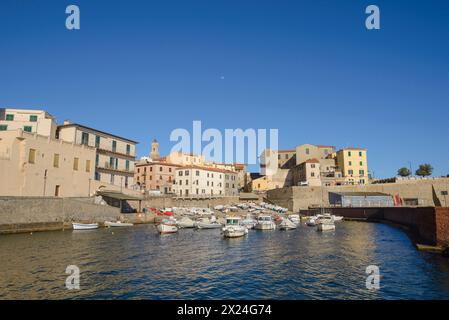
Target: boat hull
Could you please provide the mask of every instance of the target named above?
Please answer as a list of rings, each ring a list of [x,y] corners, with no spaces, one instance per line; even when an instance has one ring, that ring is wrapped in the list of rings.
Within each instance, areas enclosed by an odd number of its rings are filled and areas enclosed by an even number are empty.
[[[104,225],[107,227],[126,227],[133,226],[133,224],[131,223],[125,223],[115,222],[105,221]]]
[[[272,223],[258,223],[255,225],[255,229],[260,230],[275,230],[276,228],[276,226],[274,222],[270,222]]]
[[[197,223],[196,226],[197,229],[213,229],[222,228],[222,225],[217,223],[216,224],[212,223]]]
[[[227,238],[235,238],[245,236],[248,232],[246,228],[235,228],[229,227],[231,228],[224,228],[223,233],[224,237]]]
[[[88,230],[97,229],[99,228],[99,224],[97,223],[90,224],[76,223],[72,223],[73,229],[74,230]]]
[[[167,224],[161,223],[162,224],[157,225],[157,231],[158,229],[159,233],[164,234],[174,233],[178,232],[178,229],[176,225]]]
[[[335,230],[335,225],[333,224],[318,224],[317,227],[317,231],[331,231]]]

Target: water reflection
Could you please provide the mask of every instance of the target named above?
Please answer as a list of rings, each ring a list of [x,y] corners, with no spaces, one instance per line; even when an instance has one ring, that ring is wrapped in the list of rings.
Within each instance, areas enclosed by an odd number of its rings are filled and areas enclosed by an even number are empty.
[[[152,225],[142,225],[129,228],[103,229],[77,232],[67,231],[0,236],[0,299],[62,299],[66,298],[123,299],[221,299],[376,299],[380,298],[393,299],[445,299],[449,298],[449,262],[445,258],[415,250],[406,235],[401,231],[386,225],[354,222],[343,222],[333,232],[319,233],[313,228],[302,226],[296,230],[285,232],[277,231],[250,231],[247,237],[223,240],[219,230],[182,230],[178,233],[160,236]],[[70,291],[65,289],[66,267],[73,264],[81,269],[81,291]],[[367,265],[379,265],[381,272],[381,290],[369,291],[365,287]]]

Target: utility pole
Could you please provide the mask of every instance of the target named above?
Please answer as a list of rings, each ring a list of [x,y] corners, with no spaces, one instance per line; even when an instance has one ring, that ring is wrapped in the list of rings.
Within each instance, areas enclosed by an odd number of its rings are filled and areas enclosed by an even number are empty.
[[[47,173],[47,169],[45,169],[44,174],[44,179],[43,192],[43,196],[45,196],[46,192],[46,187]]]

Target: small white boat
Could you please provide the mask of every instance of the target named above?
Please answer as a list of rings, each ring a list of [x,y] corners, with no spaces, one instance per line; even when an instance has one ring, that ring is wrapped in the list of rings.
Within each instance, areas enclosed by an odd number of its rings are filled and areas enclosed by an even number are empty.
[[[177,226],[180,228],[194,228],[195,226],[195,224],[193,220],[187,217],[184,217],[177,221]]]
[[[160,224],[157,225],[157,231],[158,229],[159,233],[164,234],[174,233],[178,232],[178,228],[176,224],[176,220],[172,219],[163,219]]]
[[[223,232],[224,237],[228,238],[232,238],[241,237],[247,234],[248,234],[248,229],[243,225],[242,220],[240,217],[227,217],[226,220],[225,225],[222,230]]]
[[[215,216],[211,216],[210,218],[200,218],[197,222],[196,220],[195,227],[198,229],[212,229],[221,228],[222,226],[223,225],[218,222],[217,221]]]
[[[293,215],[289,215],[288,218],[290,221],[296,224],[299,224],[300,222],[300,216],[297,214],[291,214]]]
[[[342,216],[338,216],[334,215],[332,216],[334,221],[334,222],[341,221],[342,221],[344,217]]]
[[[95,229],[99,228],[99,224],[97,223],[85,224],[87,223],[72,223],[73,229],[74,230],[88,230]]]
[[[310,217],[306,222],[306,225],[309,226],[316,226],[316,219],[318,219],[314,216]]]
[[[251,215],[252,214],[247,214],[246,218],[242,221],[242,224],[248,229],[252,229],[254,228],[256,224],[256,219],[255,221]]]
[[[335,226],[333,217],[329,214],[324,214],[318,218],[316,222],[317,224],[317,231],[328,231],[335,230]]]
[[[297,224],[296,224],[289,219],[284,218],[279,225],[279,229],[282,230],[290,230],[295,229],[297,228]]]
[[[274,230],[276,227],[276,225],[270,215],[261,215],[257,218],[257,222],[255,228],[255,229],[262,230]]]
[[[126,223],[119,221],[113,222],[109,221],[105,221],[104,224],[107,227],[126,227],[133,226],[133,223]]]

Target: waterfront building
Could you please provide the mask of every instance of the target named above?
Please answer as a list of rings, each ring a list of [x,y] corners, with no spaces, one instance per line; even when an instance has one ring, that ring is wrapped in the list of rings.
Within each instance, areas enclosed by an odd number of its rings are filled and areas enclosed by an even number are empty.
[[[210,167],[189,165],[181,167],[175,169],[175,183],[173,187],[175,194],[181,197],[191,197],[214,196],[234,196],[238,195],[238,176],[237,172],[228,170]]]
[[[63,125],[58,126],[57,131],[57,137],[62,140],[80,145],[84,145],[96,148],[96,153],[94,165],[95,169],[95,180],[101,183],[112,185],[121,189],[134,187],[135,148],[138,142],[112,134],[85,126],[80,124],[72,123],[66,120]]]
[[[308,186],[322,186],[321,177],[321,170],[320,161],[317,159],[309,159],[298,165],[293,168],[293,185],[299,186],[303,185]]]
[[[366,149],[362,148],[356,148],[348,147],[337,151],[335,157],[337,169],[342,172],[344,178],[345,184],[366,184],[369,182],[368,177],[367,154]]]
[[[43,110],[24,109],[4,108],[0,108],[0,131],[15,130],[20,129],[26,132],[33,133],[43,136],[48,136],[54,139],[56,135],[57,125],[55,118],[47,112]]]
[[[153,191],[157,191],[164,194],[168,194],[173,193],[173,186],[175,178],[175,170],[182,166],[177,164],[169,163],[165,161],[154,161],[142,160],[135,164],[135,182],[141,190]]]
[[[393,207],[394,205],[393,197],[389,194],[378,192],[329,192],[329,201],[330,205],[334,206],[347,207]]]
[[[94,178],[94,164],[96,152],[94,147],[79,145],[55,139],[51,137],[27,132],[22,129],[0,131],[0,196],[41,196],[74,197],[89,196],[95,191],[91,183]]]

